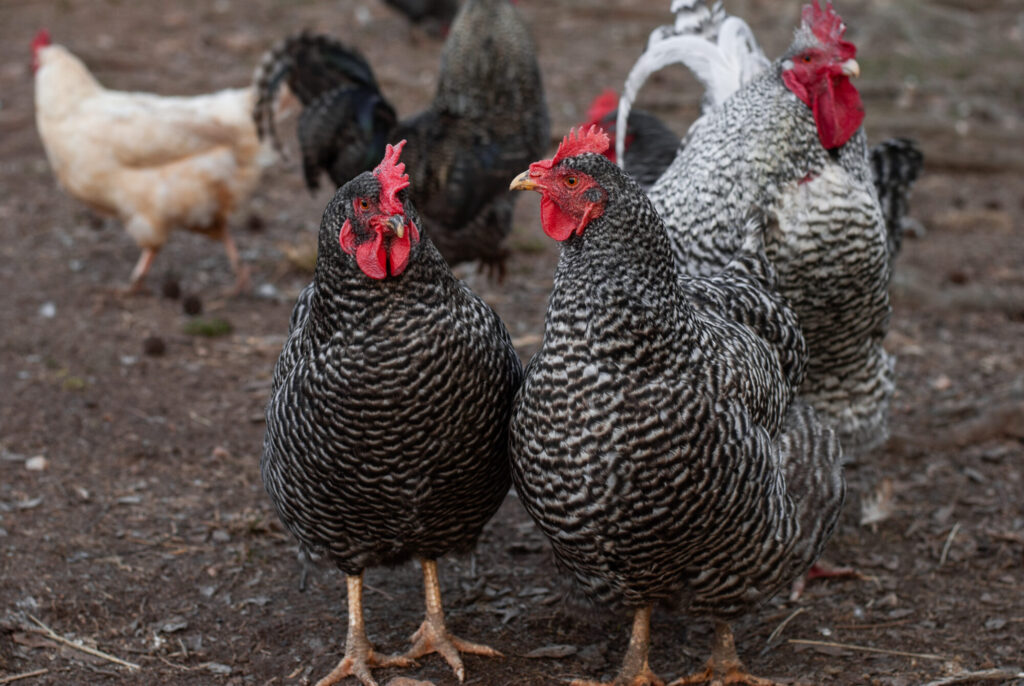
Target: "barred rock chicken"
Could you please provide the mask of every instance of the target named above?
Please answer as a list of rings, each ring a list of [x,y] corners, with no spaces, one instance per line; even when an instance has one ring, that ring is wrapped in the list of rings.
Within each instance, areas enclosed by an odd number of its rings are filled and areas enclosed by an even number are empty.
[[[916,142],[908,138],[894,137],[876,144],[869,150],[873,181],[885,222],[890,260],[899,255],[906,226],[912,221],[907,217],[910,192],[923,167],[923,156]],[[627,131],[624,141],[624,160],[621,166],[646,190],[652,186],[675,159],[680,142],[670,128],[654,115],[643,110],[631,109],[628,116]],[[588,111],[588,120],[585,125],[599,125],[613,136],[616,129],[619,97],[610,89],[595,97]],[[615,151],[609,148],[605,156],[616,162]]]
[[[819,422],[810,406],[794,399],[808,354],[793,311],[774,290],[774,274],[763,253],[756,222],[747,222],[748,238],[734,260],[712,277],[683,277],[675,265],[663,223],[637,183],[603,156],[609,139],[598,129],[565,138],[554,158],[536,163],[513,180],[512,189],[540,191],[543,230],[562,244],[540,350],[531,361],[514,406],[510,434],[513,480],[524,506],[551,542],[557,561],[571,573],[583,591],[600,603],[623,604],[635,610],[633,633],[616,685],[662,683],[647,666],[651,604],[661,600],[678,601],[687,611],[716,619],[716,636],[709,668],[684,684],[728,676],[747,683],[765,683],[743,673],[727,622],[749,611],[811,565],[834,528],[844,495],[839,446],[833,430]]]
[[[843,39],[845,26],[832,7],[814,1],[803,10],[803,22],[786,54],[748,80],[735,77],[741,87],[702,115],[690,128],[674,161],[648,193],[667,226],[677,263],[691,274],[711,274],[730,260],[743,239],[737,223],[754,205],[779,219],[778,231],[767,237],[767,253],[778,271],[782,293],[794,304],[810,349],[810,364],[800,394],[837,428],[846,453],[853,456],[878,446],[887,436],[888,407],[893,390],[893,361],[882,347],[890,316],[888,287],[892,269],[885,220],[880,207],[861,125],[864,115],[860,97],[849,78],[859,74],[855,45]],[[658,43],[661,50],[673,39]]]
[[[305,107],[299,122],[299,136],[307,184],[315,189],[318,170],[326,171],[337,186],[373,165],[387,141],[407,139],[406,161],[417,184],[411,191],[427,232],[450,264],[477,260],[501,274],[507,251],[500,245],[511,229],[514,198],[507,191],[508,178],[542,153],[548,141],[549,125],[539,69],[529,32],[509,0],[469,0],[458,13],[444,46],[436,95],[425,111],[396,123],[394,111],[381,94],[369,65],[357,51],[330,38],[303,34],[283,41],[265,61],[258,104],[254,113],[260,131],[275,136],[269,104],[277,87],[286,81]]]
[[[143,252],[132,272],[130,290],[139,291],[154,259],[173,229],[188,229],[222,242],[236,277],[235,291],[248,286],[248,270],[242,265],[227,220],[256,187],[262,168],[273,159],[273,151],[260,145],[250,114],[255,99],[252,87],[229,89],[208,95],[177,97],[104,89],[83,63],[62,45],[51,45],[47,31],[41,31],[33,41],[36,125],[48,159],[60,184],[73,196],[96,211],[117,217]]]
[[[509,490],[507,430],[513,396],[523,372],[504,325],[490,308],[454,276],[421,226],[408,192],[409,180],[398,160],[403,142],[391,147],[375,171],[363,173],[339,189],[324,212],[314,279],[298,298],[288,339],[275,368],[261,466],[265,486],[281,519],[303,547],[333,561],[347,576],[350,621],[344,660],[319,685],[331,684],[350,674],[371,685],[370,667],[407,664],[414,658],[437,650],[463,680],[464,670],[458,651],[499,656],[493,649],[454,638],[445,629],[435,560],[441,555],[470,548]],[[365,634],[361,606],[362,573],[366,567],[398,564],[414,556],[423,562],[427,617],[414,636],[414,646],[402,657],[385,658],[375,653]]]

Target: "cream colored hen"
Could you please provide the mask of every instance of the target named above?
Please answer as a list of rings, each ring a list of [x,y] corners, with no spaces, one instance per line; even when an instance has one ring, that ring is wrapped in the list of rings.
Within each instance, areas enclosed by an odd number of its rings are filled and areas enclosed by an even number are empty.
[[[51,45],[48,34],[42,30],[33,42],[35,78],[35,110],[37,127],[50,163],[60,184],[74,197],[101,213],[118,217],[143,252],[131,273],[130,291],[138,291],[156,255],[173,229],[188,229],[222,242],[236,277],[235,291],[248,288],[248,269],[240,262],[238,251],[228,229],[228,216],[248,198],[258,181],[262,167],[273,160],[273,152],[260,144],[252,118],[253,88],[228,89],[206,95],[179,97],[104,89],[78,58],[61,45]]]

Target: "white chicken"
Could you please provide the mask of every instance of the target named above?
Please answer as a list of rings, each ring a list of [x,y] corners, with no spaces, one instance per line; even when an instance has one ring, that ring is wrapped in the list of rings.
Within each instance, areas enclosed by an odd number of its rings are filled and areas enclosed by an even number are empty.
[[[273,151],[260,144],[251,115],[254,99],[252,87],[229,89],[206,95],[179,97],[104,89],[81,61],[63,46],[51,44],[45,29],[32,41],[36,124],[49,162],[60,184],[69,193],[98,212],[119,218],[142,252],[132,272],[129,291],[139,291],[155,257],[173,229],[188,229],[222,242],[236,278],[235,292],[248,288],[248,269],[240,262],[238,250],[228,230],[228,217],[254,191],[262,168],[273,161]]]

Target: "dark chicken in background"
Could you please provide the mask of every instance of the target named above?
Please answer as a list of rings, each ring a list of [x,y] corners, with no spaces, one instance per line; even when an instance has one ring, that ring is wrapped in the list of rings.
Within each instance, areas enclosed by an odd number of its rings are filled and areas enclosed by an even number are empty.
[[[554,158],[533,164],[513,181],[512,189],[540,191],[543,231],[562,243],[540,349],[530,362],[513,410],[510,438],[513,479],[524,507],[551,541],[557,561],[571,572],[584,593],[604,604],[623,604],[635,610],[634,632],[615,685],[662,684],[647,665],[650,612],[655,601],[672,600],[693,614],[712,617],[716,623],[715,643],[708,669],[683,684],[730,676],[730,682],[763,683],[743,673],[727,622],[749,612],[812,565],[836,525],[845,490],[836,435],[797,394],[807,362],[807,349],[793,310],[777,292],[774,272],[764,254],[759,219],[746,222],[744,242],[734,259],[711,277],[684,277],[674,263],[664,224],[638,183],[603,156],[609,140],[599,129],[566,138]]]
[[[328,37],[303,34],[285,40],[265,58],[258,102],[254,114],[260,133],[276,137],[270,104],[277,89],[285,82],[305,107],[297,126],[307,185],[315,189],[318,172],[324,171],[339,186],[379,161],[385,142],[407,139],[406,162],[417,183],[410,191],[424,223],[424,228],[450,265],[475,260],[501,274],[507,254],[502,242],[511,230],[514,196],[507,191],[508,179],[543,153],[549,138],[549,122],[538,63],[528,29],[509,0],[469,0],[460,10],[445,43],[435,98],[422,112],[398,121],[365,59],[356,50]]]
[[[494,311],[454,276],[427,234],[420,231],[420,218],[412,202],[397,145],[373,172],[363,173],[339,189],[325,211],[320,230],[318,259],[312,283],[302,291],[292,316],[289,337],[275,367],[261,465],[264,484],[282,521],[304,548],[333,563],[348,576],[349,626],[344,659],[319,685],[331,684],[351,674],[371,686],[371,667],[410,664],[413,658],[439,651],[463,681],[464,671],[459,651],[498,656],[493,649],[454,638],[445,627],[435,560],[446,552],[469,550],[506,495],[510,484],[507,439],[512,398],[522,379],[522,367],[505,328]],[[365,634],[361,605],[362,573],[367,567],[400,564],[414,556],[422,561],[427,615],[404,656],[384,657],[375,653]]]
[[[459,0],[383,0],[386,4],[407,17],[414,25],[421,26],[429,32],[440,36],[446,34],[459,8]]]

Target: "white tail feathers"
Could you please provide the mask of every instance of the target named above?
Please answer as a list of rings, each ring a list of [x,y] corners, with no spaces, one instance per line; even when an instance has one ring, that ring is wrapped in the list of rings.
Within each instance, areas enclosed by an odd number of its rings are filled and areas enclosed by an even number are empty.
[[[651,33],[646,50],[640,57],[627,77],[619,103],[616,127],[616,159],[623,163],[629,111],[640,89],[650,75],[670,64],[681,63],[691,70],[705,87],[704,110],[716,107],[769,64],[747,23],[741,19],[726,14],[719,1],[709,10],[705,0],[674,0],[670,9],[676,16],[674,24],[658,27]]]

